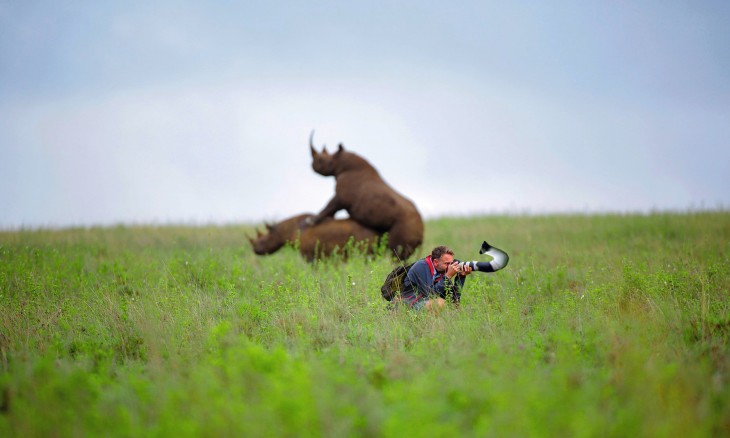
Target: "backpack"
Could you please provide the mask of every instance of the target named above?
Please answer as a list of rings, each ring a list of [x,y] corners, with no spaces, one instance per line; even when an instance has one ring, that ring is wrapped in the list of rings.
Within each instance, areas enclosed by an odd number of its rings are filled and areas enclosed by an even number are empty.
[[[399,265],[388,274],[381,288],[381,294],[384,299],[388,301],[392,301],[394,297],[402,291],[403,287],[403,281],[408,272],[415,262],[413,262],[405,266]]]

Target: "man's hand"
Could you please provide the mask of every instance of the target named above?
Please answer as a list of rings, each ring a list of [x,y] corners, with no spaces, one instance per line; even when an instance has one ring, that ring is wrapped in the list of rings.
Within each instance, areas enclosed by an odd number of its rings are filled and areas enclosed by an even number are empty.
[[[459,275],[462,276],[466,276],[472,273],[473,271],[473,270],[470,264],[465,264],[463,269],[459,271]]]
[[[454,261],[449,265],[445,274],[446,278],[452,279],[454,276],[460,272],[459,263]]]
[[[445,274],[447,278],[452,279],[457,274],[461,276],[465,276],[470,274],[473,270],[469,264],[465,263],[462,269],[458,262],[454,262],[448,266],[446,274]]]

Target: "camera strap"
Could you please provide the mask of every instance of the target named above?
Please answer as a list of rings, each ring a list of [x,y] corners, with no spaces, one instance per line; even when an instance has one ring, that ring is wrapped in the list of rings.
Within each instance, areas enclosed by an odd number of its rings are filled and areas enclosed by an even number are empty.
[[[426,262],[430,270],[432,277],[433,284],[437,284],[440,281],[444,274],[442,273],[437,273],[434,266],[432,258],[433,257],[429,255],[424,259]]]

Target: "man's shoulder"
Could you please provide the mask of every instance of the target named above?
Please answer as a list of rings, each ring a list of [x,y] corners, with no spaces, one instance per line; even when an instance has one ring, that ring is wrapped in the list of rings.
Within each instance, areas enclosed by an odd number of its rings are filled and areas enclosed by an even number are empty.
[[[430,272],[430,270],[426,261],[422,258],[413,263],[409,270],[409,272],[413,272],[415,273],[419,271],[426,270]]]

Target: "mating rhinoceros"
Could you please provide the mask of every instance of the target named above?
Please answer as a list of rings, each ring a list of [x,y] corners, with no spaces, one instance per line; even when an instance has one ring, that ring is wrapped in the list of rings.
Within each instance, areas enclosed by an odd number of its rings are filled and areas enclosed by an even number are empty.
[[[299,251],[306,260],[311,261],[324,256],[329,256],[337,250],[344,251],[351,238],[355,246],[367,252],[371,252],[381,234],[350,219],[338,219],[328,218],[313,226],[307,219],[313,218],[313,214],[300,214],[274,224],[266,224],[267,233],[257,232],[257,238],[248,238],[255,252],[259,255],[271,254],[288,243],[293,244],[299,239]]]
[[[413,202],[403,196],[388,185],[371,164],[359,155],[345,150],[341,143],[335,153],[329,154],[325,148],[318,154],[313,145],[313,131],[310,140],[310,147],[313,160],[312,165],[314,171],[324,176],[334,176],[336,180],[335,195],[318,215],[311,219],[311,223],[318,224],[328,218],[333,218],[336,212],[343,209],[347,210],[350,218],[363,226],[376,230],[381,233],[388,233],[388,245],[400,259],[406,260],[423,241],[424,227],[421,216]]]

